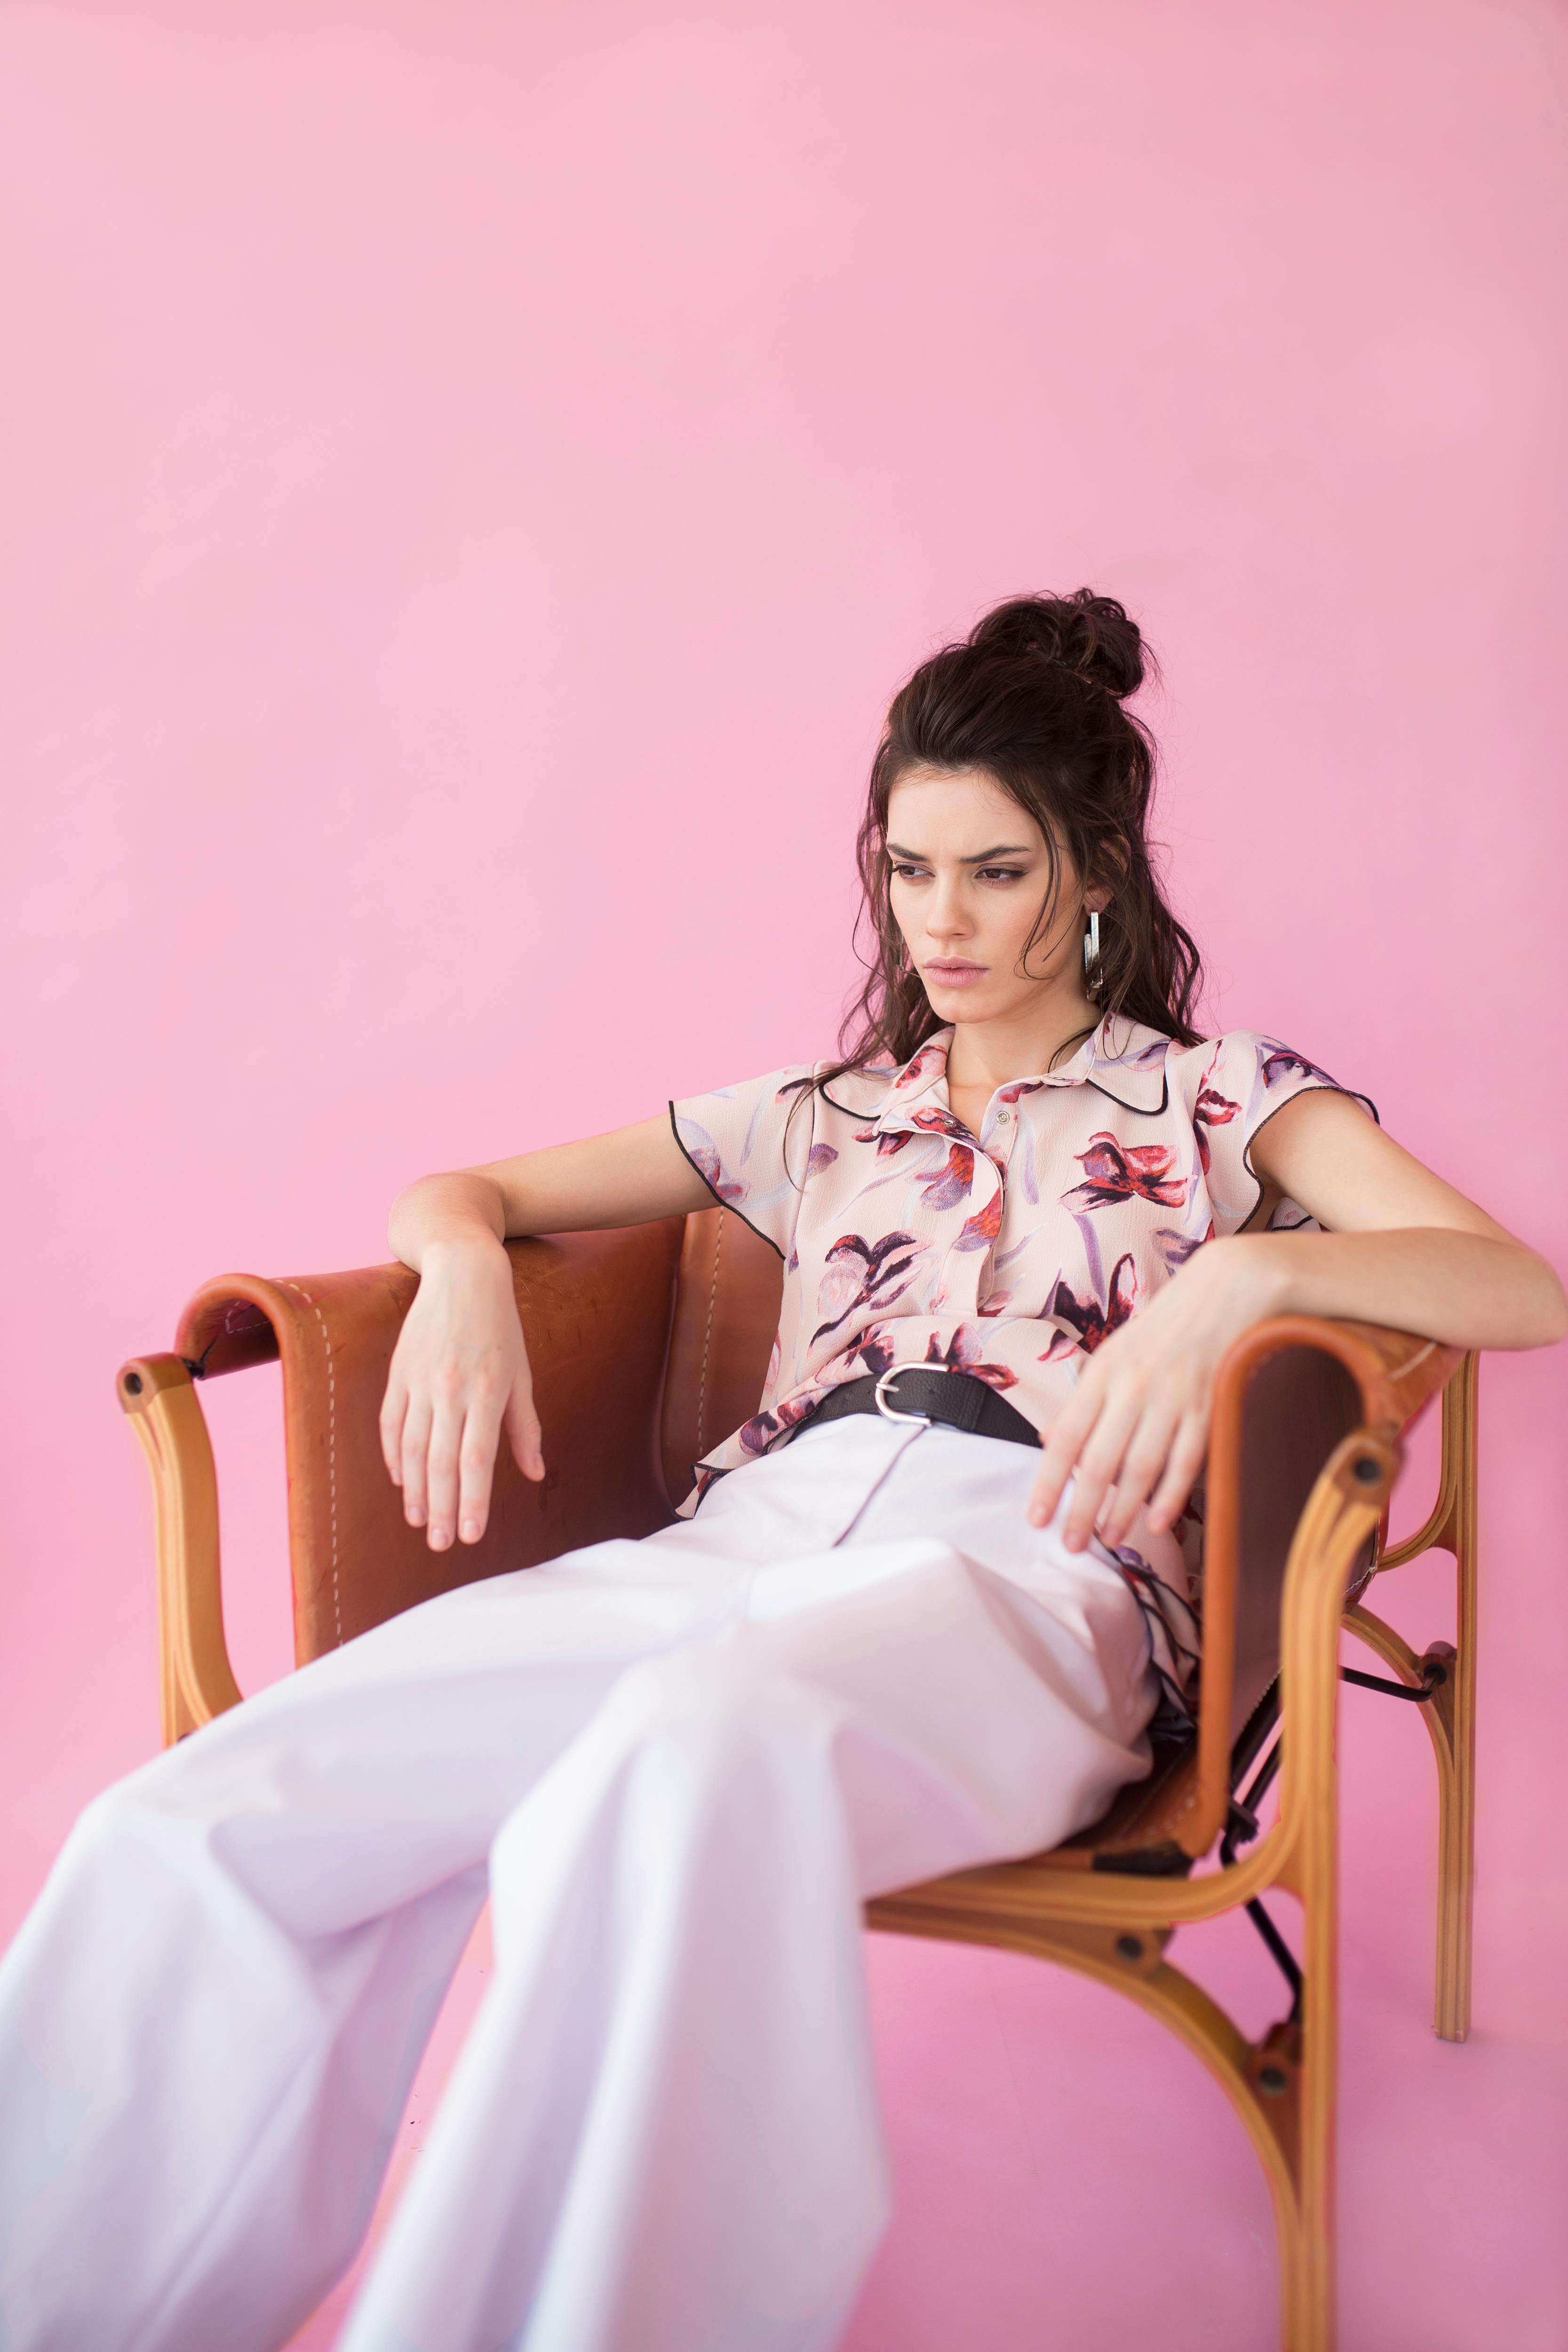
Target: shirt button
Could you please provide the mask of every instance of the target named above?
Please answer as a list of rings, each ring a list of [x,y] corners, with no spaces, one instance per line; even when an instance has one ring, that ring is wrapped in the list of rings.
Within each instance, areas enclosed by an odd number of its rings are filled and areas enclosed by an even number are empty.
[[[1008,1109],[1003,1108],[997,1115],[997,1125],[1005,1125],[1010,1123],[1012,1115]]]

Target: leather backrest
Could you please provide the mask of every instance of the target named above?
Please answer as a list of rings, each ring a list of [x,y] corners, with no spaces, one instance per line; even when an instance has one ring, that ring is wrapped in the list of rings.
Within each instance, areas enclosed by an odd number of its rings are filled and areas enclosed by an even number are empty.
[[[1363,1401],[1360,1384],[1343,1363],[1315,1348],[1296,1346],[1260,1362],[1247,1385],[1242,1412],[1239,1548],[1230,1728],[1234,1739],[1279,1673],[1284,1573],[1298,1524],[1318,1477],[1340,1443],[1363,1423]]]
[[[693,1465],[756,1412],[778,1328],[784,1265],[777,1251],[731,1212],[716,1207],[689,1214],[680,1262],[663,1407],[662,1447],[666,1488],[672,1507],[683,1499],[694,1484]]]
[[[523,1479],[502,1443],[489,1523],[480,1543],[434,1553],[403,1518],[401,1499],[382,1462],[377,1421],[394,1347],[417,1279],[401,1265],[279,1282],[237,1275],[205,1285],[186,1307],[175,1346],[205,1377],[282,1355],[297,1657],[301,1664],[420,1601],[475,1579],[525,1567],[610,1537],[642,1537],[670,1518],[659,1459],[660,1401],[684,1221],[676,1217],[626,1229],[509,1244],[521,1315],[530,1339],[548,1475],[541,1486]]]

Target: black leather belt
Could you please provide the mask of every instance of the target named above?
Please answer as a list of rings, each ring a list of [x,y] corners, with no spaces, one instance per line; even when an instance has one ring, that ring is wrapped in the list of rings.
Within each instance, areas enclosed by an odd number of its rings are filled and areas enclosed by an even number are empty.
[[[966,1432],[1038,1448],[1040,1439],[1035,1427],[989,1384],[971,1375],[917,1365],[894,1366],[879,1376],[868,1376],[834,1387],[792,1433],[796,1438],[806,1430],[849,1414],[876,1412],[889,1420],[937,1422]]]

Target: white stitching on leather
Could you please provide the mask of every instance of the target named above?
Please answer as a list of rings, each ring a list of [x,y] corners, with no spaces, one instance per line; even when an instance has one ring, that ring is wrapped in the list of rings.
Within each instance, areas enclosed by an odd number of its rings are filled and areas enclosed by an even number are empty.
[[[696,1436],[696,1453],[700,1461],[704,1448],[706,1381],[718,1284],[719,1264],[724,1229],[724,1212],[721,1208],[713,1259],[710,1297],[700,1379]]]
[[[1438,1342],[1429,1341],[1405,1362],[1389,1372],[1386,1377],[1396,1381],[1405,1378],[1427,1358],[1435,1349]]]
[[[331,1581],[336,1647],[342,1644],[339,1570],[339,1540],[335,1465],[335,1373],[331,1344],[325,1319],[319,1306],[297,1282],[286,1279],[286,1286],[292,1288],[311,1307],[321,1328],[325,1348],[329,1387],[329,1479]]]

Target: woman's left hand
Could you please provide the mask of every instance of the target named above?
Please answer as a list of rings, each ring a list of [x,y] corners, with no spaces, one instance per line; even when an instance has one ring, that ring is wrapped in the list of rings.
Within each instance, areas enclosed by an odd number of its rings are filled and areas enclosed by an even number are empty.
[[[1207,1243],[1144,1308],[1102,1342],[1084,1365],[1076,1391],[1047,1433],[1028,1514],[1034,1525],[1048,1525],[1070,1477],[1075,1487],[1062,1533],[1068,1550],[1081,1551],[1096,1532],[1111,1549],[1124,1541],[1142,1506],[1154,1528],[1167,1528],[1179,1514],[1205,1458],[1215,1375],[1233,1340],[1275,1308],[1268,1251],[1249,1238],[1233,1237]]]

